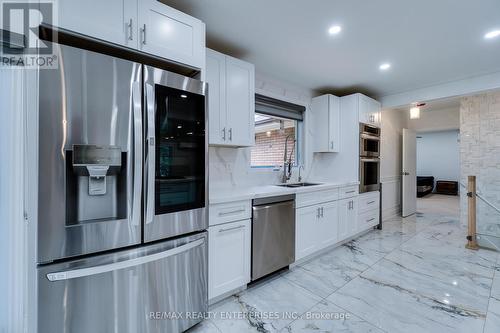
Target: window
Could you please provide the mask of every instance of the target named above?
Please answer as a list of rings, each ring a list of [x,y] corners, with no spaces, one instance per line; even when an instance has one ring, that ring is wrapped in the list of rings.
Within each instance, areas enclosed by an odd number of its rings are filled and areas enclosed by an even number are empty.
[[[285,144],[287,148],[287,159],[290,159],[294,166],[299,165],[302,142],[302,121],[305,108],[301,106],[273,99],[260,95],[256,95],[255,132],[255,145],[251,150],[251,166],[255,168],[266,168],[282,166],[284,161]]]

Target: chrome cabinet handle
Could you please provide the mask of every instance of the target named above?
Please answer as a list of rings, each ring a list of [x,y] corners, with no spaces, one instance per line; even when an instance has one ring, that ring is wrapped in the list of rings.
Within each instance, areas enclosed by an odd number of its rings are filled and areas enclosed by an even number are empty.
[[[244,225],[239,225],[239,226],[228,228],[221,229],[220,228],[219,233],[226,232],[234,230],[240,229],[246,226]]]
[[[324,207],[321,207],[321,216],[323,219],[324,215]]]
[[[344,192],[347,194],[353,193],[357,192],[354,190],[350,190],[352,191],[348,191]]]
[[[145,101],[147,112],[147,142],[148,146],[147,167],[146,200],[146,224],[152,223],[154,218],[154,202],[155,194],[154,196],[155,186],[155,122],[154,98],[153,87],[149,84],[145,84]]]
[[[317,211],[317,215],[315,216],[319,219],[321,215],[320,214],[320,209],[318,206]]]
[[[371,219],[366,220],[366,222],[370,222],[374,220],[375,220],[375,218],[371,218]]]
[[[191,242],[162,252],[140,257],[104,265],[100,265],[77,269],[57,272],[50,273],[46,275],[47,279],[52,282],[77,278],[85,277],[132,267],[163,259],[182,253],[199,246],[205,243],[205,239],[203,238]]]
[[[128,40],[129,38],[129,40],[133,40],[133,21],[131,17],[128,24],[129,34]]]
[[[223,135],[222,138],[224,142],[226,139],[226,128],[224,127],[222,131]]]
[[[370,201],[366,203],[368,204],[372,204],[375,203],[375,199],[374,201]]]
[[[235,210],[227,212],[219,212],[219,214],[217,215],[222,216],[229,215],[238,213],[243,212],[246,210],[244,209],[237,209],[239,210]]]
[[[330,145],[332,150],[334,149],[334,143],[332,140]]]
[[[146,24],[143,24],[143,28],[141,29],[143,34],[143,37],[142,44],[146,45]]]
[[[229,140],[232,141],[232,128],[230,128],[229,131]]]

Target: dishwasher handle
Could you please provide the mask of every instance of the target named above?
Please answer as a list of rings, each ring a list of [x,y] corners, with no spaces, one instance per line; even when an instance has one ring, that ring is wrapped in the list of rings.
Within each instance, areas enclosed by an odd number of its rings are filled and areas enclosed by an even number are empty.
[[[264,205],[254,206],[252,207],[253,211],[260,211],[262,210],[274,208],[280,206],[287,206],[292,205],[295,209],[294,200],[289,200],[291,201],[286,201]]]

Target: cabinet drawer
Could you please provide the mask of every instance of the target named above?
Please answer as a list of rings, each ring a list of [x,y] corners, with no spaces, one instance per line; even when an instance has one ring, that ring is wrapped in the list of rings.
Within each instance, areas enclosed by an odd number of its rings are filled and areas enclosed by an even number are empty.
[[[373,210],[362,213],[359,214],[358,219],[358,230],[359,232],[367,230],[372,227],[378,224],[379,222],[379,210],[377,209],[378,210]]]
[[[360,195],[358,199],[359,203],[359,211],[361,212],[365,212],[371,210],[378,210],[379,208],[380,199],[380,195],[378,191],[377,192],[364,194]]]
[[[216,225],[229,222],[242,220],[251,218],[251,200],[244,200],[242,201],[237,201],[233,202],[210,205],[209,210],[209,225]]]
[[[322,190],[305,193],[300,193],[296,194],[296,206],[297,208],[309,206],[321,203],[338,200],[339,196],[339,192],[338,189],[330,189],[328,190]]]
[[[358,194],[359,186],[357,185],[351,185],[353,186],[349,186],[340,188],[339,194],[339,198],[342,199],[357,196]]]

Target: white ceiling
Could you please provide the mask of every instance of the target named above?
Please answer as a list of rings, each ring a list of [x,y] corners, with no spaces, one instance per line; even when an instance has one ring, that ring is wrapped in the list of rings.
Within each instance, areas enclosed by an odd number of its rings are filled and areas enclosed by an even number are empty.
[[[167,0],[160,0],[167,4],[202,20],[207,24],[207,46],[254,63],[258,71],[305,88],[342,95],[354,92],[361,92],[378,97],[485,74],[500,71],[500,38],[493,40],[483,40],[484,34],[493,29],[500,29],[500,0],[377,0]],[[326,32],[331,24],[340,24],[343,30],[340,34],[332,37]],[[392,68],[384,73],[377,69],[382,62],[391,62]]]

